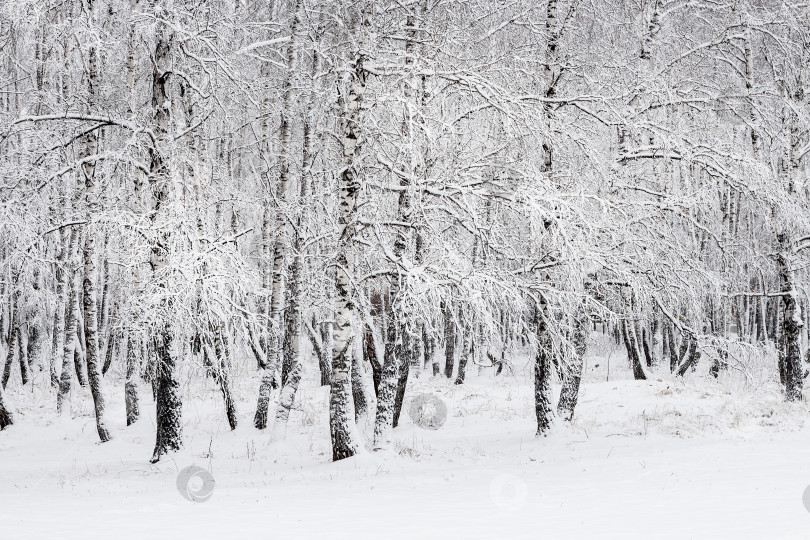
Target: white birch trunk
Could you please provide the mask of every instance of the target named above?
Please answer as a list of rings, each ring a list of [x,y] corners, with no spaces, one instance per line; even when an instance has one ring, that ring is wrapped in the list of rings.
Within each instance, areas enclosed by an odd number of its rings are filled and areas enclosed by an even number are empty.
[[[154,194],[154,204],[150,211],[151,225],[157,227],[158,217],[167,212],[171,196],[171,175],[169,157],[173,140],[171,132],[171,101],[169,82],[172,75],[172,57],[173,37],[166,22],[160,21],[156,28],[154,53],[151,63],[153,67],[152,90],[153,130],[155,134],[154,147],[151,152],[150,179]],[[162,321],[154,336],[156,363],[155,383],[156,419],[156,441],[151,462],[158,462],[163,455],[182,448],[182,406],[177,361],[173,354],[173,330],[170,320]],[[157,279],[162,307],[167,311],[171,311],[171,299],[168,295],[168,277],[161,275],[167,264],[172,233],[158,230],[151,252],[150,263],[153,278]]]
[[[352,323],[355,318],[354,292],[352,283],[354,254],[353,240],[357,210],[357,199],[362,180],[358,171],[362,147],[362,105],[367,73],[364,66],[365,57],[363,34],[368,23],[366,10],[368,6],[364,3],[360,16],[364,18],[354,30],[358,35],[360,46],[353,53],[352,64],[348,74],[348,90],[345,100],[345,111],[347,116],[344,122],[343,142],[344,169],[341,174],[339,185],[339,202],[338,235],[335,280],[335,308],[336,322],[333,333],[333,352],[330,403],[330,427],[333,457],[335,461],[353,456],[359,451],[359,445],[354,416],[353,396],[351,390],[351,357],[352,341],[355,335]]]
[[[106,420],[106,405],[103,380],[101,372],[101,357],[98,326],[98,287],[99,275],[96,263],[95,232],[91,224],[93,219],[100,213],[101,209],[99,204],[95,178],[95,163],[87,160],[82,167],[85,191],[85,208],[87,225],[83,253],[84,281],[83,279],[84,329],[87,373],[94,403],[97,429],[101,442],[107,442],[112,438]],[[88,54],[87,71],[89,102],[92,114],[96,99],[98,76],[97,53],[95,46],[91,44]],[[85,158],[97,151],[98,141],[97,130],[83,137],[80,158]],[[93,22],[93,5],[90,1],[88,11],[91,27]]]
[[[273,270],[269,318],[272,326],[269,337],[266,357],[267,363],[262,372],[257,410],[254,419],[254,426],[263,430],[267,424],[267,410],[269,406],[269,394],[281,360],[284,328],[282,317],[282,310],[284,299],[284,244],[288,236],[286,205],[292,159],[292,135],[290,122],[293,114],[293,89],[296,66],[296,53],[300,45],[299,29],[301,25],[300,11],[302,6],[302,0],[295,0],[295,14],[291,27],[290,43],[287,49],[286,65],[287,69],[284,83],[280,119],[280,166],[279,179],[276,196],[275,235],[272,266]]]

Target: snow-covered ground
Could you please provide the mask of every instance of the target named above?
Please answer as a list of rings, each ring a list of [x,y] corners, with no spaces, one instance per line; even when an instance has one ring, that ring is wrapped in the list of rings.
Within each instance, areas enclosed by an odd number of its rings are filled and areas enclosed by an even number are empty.
[[[802,505],[802,493],[810,483],[810,433],[808,404],[784,405],[776,381],[759,376],[771,366],[759,366],[748,381],[734,369],[715,382],[698,371],[680,382],[664,372],[647,382],[632,381],[624,357],[606,338],[596,335],[589,348],[588,365],[574,423],[556,426],[548,438],[534,438],[533,390],[524,368],[495,379],[488,369],[477,375],[474,368],[464,386],[424,376],[412,382],[408,395],[433,392],[446,401],[450,416],[439,430],[420,429],[405,414],[390,453],[368,452],[336,464],[330,461],[326,389],[303,384],[285,442],[268,444],[268,435],[251,427],[256,381],[250,374],[236,379],[242,424],[234,433],[229,430],[214,386],[188,388],[184,410],[186,449],[153,466],[148,463],[154,439],[154,411],[148,386],[141,387],[142,421],[127,429],[121,388],[108,386],[115,440],[102,445],[97,442],[90,397],[85,390],[73,392],[73,418],[55,418],[50,392],[44,384],[33,390],[10,387],[7,396],[16,409],[16,424],[0,434],[0,538],[227,539],[256,538],[423,538],[427,539],[650,538],[810,538],[810,514]],[[178,471],[193,463],[210,471],[217,483],[211,499],[203,503],[188,502],[175,486]]]

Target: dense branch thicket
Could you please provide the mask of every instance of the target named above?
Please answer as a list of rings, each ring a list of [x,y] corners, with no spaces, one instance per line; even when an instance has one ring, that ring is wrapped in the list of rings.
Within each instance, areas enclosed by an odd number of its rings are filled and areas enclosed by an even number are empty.
[[[41,371],[54,387],[54,406],[63,409],[73,387],[90,385],[102,442],[116,435],[105,420],[105,394],[126,392],[127,424],[138,421],[138,378],[151,382],[157,406],[157,438],[153,461],[182,446],[181,374],[199,363],[220,389],[231,429],[239,422],[230,382],[235,365],[256,368],[255,425],[282,439],[310,347],[330,392],[332,458],[351,457],[361,446],[356,425],[371,401],[358,383],[363,363],[373,371],[376,406],[373,448],[387,448],[399,419],[408,379],[424,371],[462,385],[471,364],[506,371],[516,350],[528,348],[533,356],[538,434],[544,434],[554,418],[551,379],[564,383],[556,415],[570,421],[576,404],[588,330],[599,321],[625,344],[635,378],[644,379],[661,366],[682,377],[699,362],[709,363],[714,377],[733,367],[748,347],[775,347],[786,401],[802,400],[808,295],[807,249],[810,245],[810,118],[806,91],[810,58],[810,9],[806,3],[778,1],[472,0],[341,1],[291,0],[20,0],[0,4],[0,337],[2,385],[28,384]],[[0,389],[0,429],[13,423],[15,404]],[[106,374],[112,365],[127,377],[120,385]]]

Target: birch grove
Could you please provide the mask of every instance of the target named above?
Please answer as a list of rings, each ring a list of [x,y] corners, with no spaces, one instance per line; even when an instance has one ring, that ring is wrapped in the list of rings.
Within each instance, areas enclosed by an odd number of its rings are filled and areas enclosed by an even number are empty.
[[[183,448],[184,393],[189,384],[211,379],[231,430],[248,414],[247,426],[282,444],[301,384],[327,386],[332,457],[335,462],[367,449],[389,450],[414,380],[432,379],[460,386],[483,374],[508,379],[518,357],[531,358],[537,436],[575,416],[589,334],[598,328],[625,349],[634,380],[648,380],[663,372],[689,380],[698,364],[710,366],[709,378],[744,369],[752,350],[774,359],[786,402],[801,402],[808,369],[810,277],[810,107],[810,7],[803,2],[737,1],[424,0],[391,1],[243,0],[20,0],[0,3],[0,273],[0,430],[12,425],[31,404],[10,388],[44,386],[54,414],[70,415],[75,396],[89,388],[101,443],[138,421],[150,391],[157,411],[153,463]],[[126,418],[113,419],[105,404],[119,394],[126,397]]]

